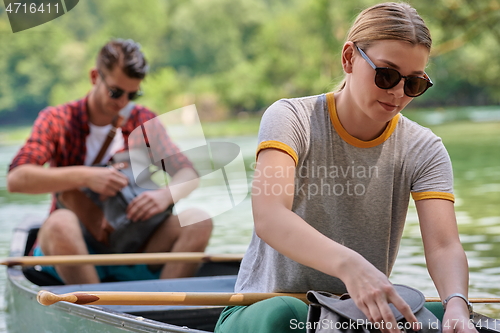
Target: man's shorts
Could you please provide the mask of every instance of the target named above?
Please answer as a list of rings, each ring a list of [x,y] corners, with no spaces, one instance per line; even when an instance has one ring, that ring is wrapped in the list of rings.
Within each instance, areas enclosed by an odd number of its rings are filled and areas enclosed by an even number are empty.
[[[95,266],[101,282],[110,281],[123,281],[146,280],[159,279],[161,271],[152,272],[145,263],[138,265],[124,265],[102,266]],[[53,266],[42,266],[42,271],[51,275],[60,281],[63,282]],[[33,256],[44,256],[44,255],[39,245],[34,248]],[[87,244],[89,254],[96,254],[96,252]]]

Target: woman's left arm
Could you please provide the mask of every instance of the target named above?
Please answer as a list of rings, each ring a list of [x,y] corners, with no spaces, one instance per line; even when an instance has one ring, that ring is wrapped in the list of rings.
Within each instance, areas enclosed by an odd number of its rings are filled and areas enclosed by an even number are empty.
[[[455,293],[459,293],[468,298],[468,288],[469,276],[467,258],[460,242],[454,208],[453,202],[441,199],[426,199],[415,202],[419,218],[425,254],[428,270],[442,300]],[[448,301],[443,321],[443,333],[468,333],[477,332],[469,320],[469,312],[466,302],[459,297],[453,297]]]

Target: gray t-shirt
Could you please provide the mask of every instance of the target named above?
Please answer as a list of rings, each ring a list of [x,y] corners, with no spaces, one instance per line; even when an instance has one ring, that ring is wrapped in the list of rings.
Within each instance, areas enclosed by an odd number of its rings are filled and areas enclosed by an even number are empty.
[[[257,152],[269,148],[279,149],[289,154],[296,161],[295,188],[292,211],[329,238],[359,253],[387,276],[391,272],[398,250],[407,213],[410,195],[416,200],[436,198],[454,201],[451,161],[440,138],[427,129],[401,115],[394,117],[380,136],[372,141],[362,141],[348,134],[342,126],[336,113],[333,93],[315,96],[282,100],[273,104],[263,116],[259,133],[259,144]],[[345,286],[339,279],[300,264],[280,254],[259,238],[254,232],[251,242],[242,262],[235,289],[236,292],[305,292],[309,290],[323,290],[338,293],[346,292]]]

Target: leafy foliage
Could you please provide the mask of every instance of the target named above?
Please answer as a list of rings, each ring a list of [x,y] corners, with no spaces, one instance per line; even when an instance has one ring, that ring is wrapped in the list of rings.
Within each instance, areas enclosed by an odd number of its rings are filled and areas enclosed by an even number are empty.
[[[343,76],[339,56],[348,28],[359,11],[380,1],[368,0],[336,1],[328,0],[160,0],[136,1],[108,0],[87,0],[80,2],[71,12],[49,23],[15,34],[11,33],[6,12],[0,11],[0,122],[32,121],[42,107],[82,97],[90,88],[88,72],[100,47],[111,38],[131,38],[141,43],[151,65],[151,72],[145,81],[143,103],[162,113],[186,104],[196,103],[205,119],[219,119],[242,112],[258,112],[279,98],[315,94],[331,90]],[[472,105],[498,103],[500,99],[500,59],[496,56],[500,50],[500,0],[411,0],[412,4],[426,20],[433,34],[434,48],[428,70],[436,85],[423,97],[415,100],[414,105]]]

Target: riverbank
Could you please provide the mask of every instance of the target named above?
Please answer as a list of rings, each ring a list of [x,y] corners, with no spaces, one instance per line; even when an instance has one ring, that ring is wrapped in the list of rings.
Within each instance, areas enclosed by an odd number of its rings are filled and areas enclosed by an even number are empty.
[[[260,121],[260,116],[247,116],[239,118],[235,118],[217,122],[206,122],[202,123],[203,130],[206,138],[215,138],[241,136],[245,136],[256,135],[258,132]],[[11,145],[20,144],[29,137],[31,129],[31,125],[21,126],[0,126],[0,145]]]
[[[422,125],[430,128],[439,131],[439,126],[458,122],[463,123],[481,123],[500,122],[500,106],[485,106],[483,107],[469,107],[449,108],[427,109],[410,109],[403,112],[405,116],[417,122]],[[215,138],[239,136],[257,135],[261,119],[261,115],[253,115],[245,113],[241,116],[222,121],[214,122],[203,122],[202,125],[204,132],[206,138]],[[22,143],[29,135],[31,129],[31,125],[21,126],[0,126],[0,145],[9,145]]]

